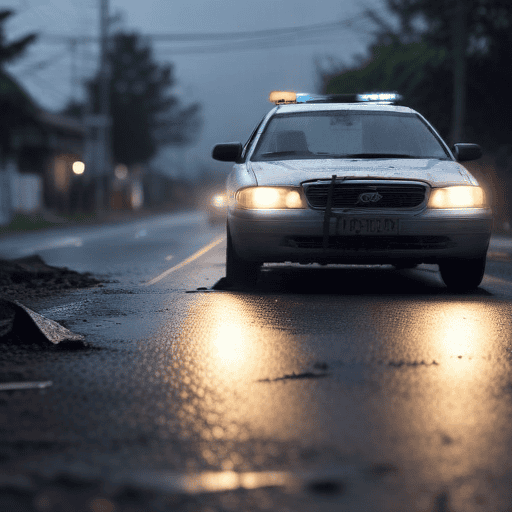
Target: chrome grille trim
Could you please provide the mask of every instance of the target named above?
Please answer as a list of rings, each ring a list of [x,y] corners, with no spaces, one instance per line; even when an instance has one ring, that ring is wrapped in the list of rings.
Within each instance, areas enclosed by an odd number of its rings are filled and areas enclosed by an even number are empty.
[[[340,180],[335,181],[332,203],[332,210],[349,209],[415,209],[422,206],[426,200],[428,187],[425,183],[383,180],[373,180],[369,181],[361,180]],[[330,182],[326,180],[311,181],[302,184],[310,207],[325,210]],[[382,196],[377,202],[360,202],[361,194],[376,194]]]

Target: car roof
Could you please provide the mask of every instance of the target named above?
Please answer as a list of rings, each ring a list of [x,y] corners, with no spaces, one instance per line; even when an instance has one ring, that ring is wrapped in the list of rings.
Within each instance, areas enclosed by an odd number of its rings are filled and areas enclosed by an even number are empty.
[[[357,103],[314,103],[277,105],[272,111],[277,114],[322,111],[382,111],[418,114],[416,111],[408,107],[389,104],[366,102],[359,102]]]

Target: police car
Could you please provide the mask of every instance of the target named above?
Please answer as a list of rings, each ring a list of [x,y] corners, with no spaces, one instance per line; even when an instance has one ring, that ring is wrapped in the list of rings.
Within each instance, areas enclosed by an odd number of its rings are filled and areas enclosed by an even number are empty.
[[[438,264],[443,282],[453,291],[469,291],[479,286],[484,274],[487,250],[491,234],[492,214],[484,192],[476,180],[460,162],[477,159],[483,154],[479,145],[465,143],[455,144],[451,150],[426,119],[416,111],[396,104],[399,96],[393,93],[323,96],[314,96],[286,91],[273,91],[269,99],[276,105],[262,120],[244,145],[238,142],[215,145],[212,152],[213,159],[235,163],[227,181],[228,206],[227,230],[226,279],[230,284],[255,285],[262,263],[283,262],[334,264],[391,264],[401,268],[413,267],[421,263]]]

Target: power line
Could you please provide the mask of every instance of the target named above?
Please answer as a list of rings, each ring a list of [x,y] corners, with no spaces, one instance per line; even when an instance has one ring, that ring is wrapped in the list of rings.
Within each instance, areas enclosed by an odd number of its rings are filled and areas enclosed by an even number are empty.
[[[168,53],[174,55],[184,55],[220,53],[224,53],[246,51],[253,51],[298,46],[302,46],[322,44],[326,44],[326,39],[333,36],[322,36],[318,35],[316,39],[312,39],[304,40],[300,39],[290,40],[292,39],[267,40],[248,42],[235,45],[231,44],[203,45],[189,46],[187,47],[158,48],[154,51],[160,55]]]
[[[333,22],[314,24],[305,26],[242,32],[214,33],[192,34],[151,34],[148,36],[152,41],[181,42],[199,41],[204,42],[217,40],[218,41],[235,41],[277,37],[293,35],[302,35],[333,30],[338,30],[341,28],[350,28],[354,21],[355,21],[361,16],[359,15],[350,19]]]
[[[58,53],[47,59],[31,64],[20,70],[15,73],[21,77],[33,74],[35,72],[41,71],[50,66],[59,62],[60,60],[68,55],[68,50],[66,50]]]
[[[145,37],[155,42],[200,42],[223,41],[242,41],[272,38],[293,35],[305,35],[335,30],[342,28],[351,28],[354,23],[363,19],[366,15],[360,14],[347,19],[331,22],[275,29],[270,29],[254,31],[216,33],[179,33],[141,34]],[[100,42],[100,37],[84,36],[69,36],[57,34],[42,34],[40,39],[53,43],[62,43],[67,42],[72,38],[81,43],[94,42]]]
[[[249,37],[238,39],[241,33],[235,33],[213,34],[219,37],[213,40],[209,39],[212,34],[190,34],[186,35],[166,34],[142,34],[142,37],[157,42],[194,43],[194,42],[213,43],[209,44],[159,48],[157,50],[159,54],[167,52],[177,55],[188,55],[212,53],[221,53],[241,51],[262,50],[271,48],[325,44],[327,38],[341,37],[345,34],[333,33],[333,28],[339,29],[341,23],[358,32],[358,37],[363,32],[369,33],[363,29],[357,29],[351,25],[354,20],[360,21],[358,16],[351,20],[349,27],[347,21],[313,25],[296,29],[283,29],[279,31],[260,31],[249,33]],[[58,38],[59,42],[87,43],[100,41],[96,38],[88,37],[47,36]],[[256,38],[256,34],[272,34]]]
[[[223,53],[242,51],[255,51],[286,47],[325,44],[334,37],[342,37],[346,35],[346,30],[356,31],[359,39],[362,32],[368,33],[368,29],[360,29],[360,23],[369,22],[366,13],[362,13],[343,20],[284,28],[237,32],[211,33],[194,33],[140,34],[142,38],[157,43],[175,43],[179,45],[159,46],[154,51],[160,55],[168,53],[175,55],[185,55]],[[79,36],[71,36],[52,34],[42,34],[39,43],[66,44],[69,48],[63,53],[59,53],[49,58],[27,67],[18,73],[22,76],[29,77],[35,73],[39,73],[63,58],[70,48],[82,47],[81,56],[83,60],[96,59],[94,55],[85,51],[88,43],[99,43],[101,38],[83,35]],[[43,79],[39,76],[40,82],[51,88],[54,95],[64,95],[64,93],[55,89],[50,82]],[[345,29],[342,33],[339,29]],[[359,28],[354,25],[359,24]]]

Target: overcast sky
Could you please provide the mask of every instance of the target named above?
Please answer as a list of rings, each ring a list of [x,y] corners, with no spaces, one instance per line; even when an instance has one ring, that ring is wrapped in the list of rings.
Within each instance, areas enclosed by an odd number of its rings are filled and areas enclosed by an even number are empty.
[[[384,0],[179,0],[110,0],[109,13],[115,17],[112,29],[132,30],[144,34],[202,34],[244,32],[318,26],[299,34],[235,42],[229,41],[208,41],[182,42],[154,41],[153,46],[155,58],[160,62],[172,62],[177,83],[174,92],[178,94],[184,104],[198,101],[202,106],[203,128],[198,142],[184,151],[163,151],[157,165],[174,175],[179,162],[184,162],[192,174],[200,161],[220,170],[228,167],[210,159],[211,146],[217,142],[245,140],[256,123],[272,106],[268,101],[268,93],[274,89],[286,89],[304,92],[317,92],[319,82],[314,61],[351,63],[355,55],[363,55],[371,38],[372,26],[364,16],[365,9],[369,8],[385,14]],[[51,110],[60,110],[72,97],[83,98],[83,82],[97,71],[98,43],[77,46],[73,53],[70,43],[53,41],[43,36],[60,35],[72,37],[99,35],[99,0],[0,0],[0,8],[10,8],[17,12],[7,25],[7,40],[33,32],[42,35],[23,58],[9,69],[41,106]]]

